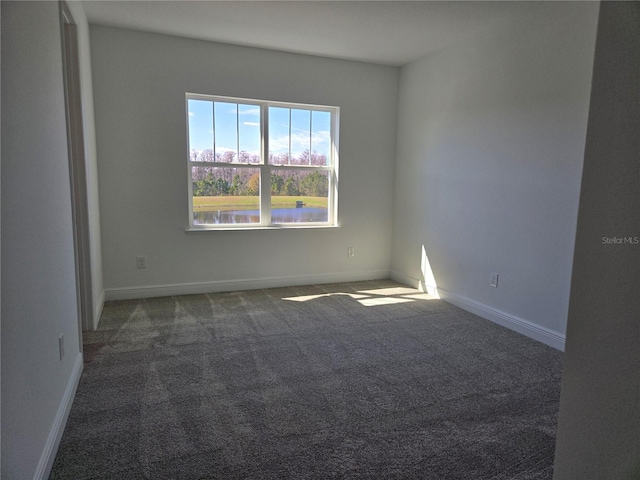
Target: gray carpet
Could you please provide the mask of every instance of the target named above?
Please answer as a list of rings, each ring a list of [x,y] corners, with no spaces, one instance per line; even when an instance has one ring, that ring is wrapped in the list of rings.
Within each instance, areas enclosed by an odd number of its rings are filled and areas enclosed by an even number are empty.
[[[442,302],[387,280],[375,281],[174,297],[106,303],[98,330],[85,336],[85,368],[50,479],[444,479],[551,480],[559,399],[562,353]]]

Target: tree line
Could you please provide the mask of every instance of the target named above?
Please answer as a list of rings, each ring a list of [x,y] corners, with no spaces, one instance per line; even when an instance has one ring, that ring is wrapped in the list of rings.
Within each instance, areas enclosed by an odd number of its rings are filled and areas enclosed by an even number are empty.
[[[260,176],[257,168],[236,168],[231,165],[227,167],[192,167],[193,196],[258,196],[260,191]],[[328,173],[318,171],[306,172],[298,170],[279,170],[271,172],[271,194],[283,196],[303,196],[328,197]],[[260,156],[242,151],[238,153],[230,151],[214,154],[212,148],[200,151],[193,149],[190,156],[192,162],[207,162],[255,164],[260,164]],[[288,153],[269,155],[269,165],[307,165],[322,166],[326,165],[327,159],[326,155],[306,150],[295,158]]]
[[[198,173],[194,172],[192,189],[194,196],[258,196],[260,191],[260,174],[255,169],[237,168],[199,168]],[[316,171],[309,172],[295,171],[288,171],[276,171],[271,173],[271,194],[278,196],[303,196],[328,197],[328,173]]]
[[[195,162],[240,163],[247,164],[260,164],[260,156],[244,151],[237,152],[233,151],[227,151],[214,153],[213,149],[198,150],[192,149],[190,153],[190,161]],[[314,151],[304,150],[298,155],[292,155],[288,152],[277,154],[269,152],[269,165],[300,165],[323,166],[327,166],[327,155]]]

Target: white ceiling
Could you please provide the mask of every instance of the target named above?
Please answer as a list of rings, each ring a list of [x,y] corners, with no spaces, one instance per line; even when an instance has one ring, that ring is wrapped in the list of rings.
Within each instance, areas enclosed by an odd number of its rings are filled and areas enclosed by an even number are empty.
[[[141,1],[83,0],[89,23],[113,26],[212,41],[397,66],[403,65],[478,32],[500,28],[506,24],[535,13],[549,2],[419,1],[239,1],[167,1],[145,0]]]

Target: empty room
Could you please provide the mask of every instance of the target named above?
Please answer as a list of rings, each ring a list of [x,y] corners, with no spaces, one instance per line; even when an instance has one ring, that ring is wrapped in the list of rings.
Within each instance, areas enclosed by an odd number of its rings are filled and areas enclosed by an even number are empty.
[[[640,92],[640,4],[635,2],[333,1],[2,1],[1,223],[1,479],[349,479],[640,480]]]

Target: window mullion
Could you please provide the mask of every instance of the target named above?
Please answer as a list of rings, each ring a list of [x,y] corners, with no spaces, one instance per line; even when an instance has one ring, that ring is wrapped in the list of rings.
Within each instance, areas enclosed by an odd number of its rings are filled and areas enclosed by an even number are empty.
[[[212,109],[212,138],[213,156],[214,162],[216,159],[216,136],[215,134],[216,130],[215,111],[215,102],[211,101]]]
[[[240,104],[236,104],[236,158],[236,162],[240,163],[240,126],[239,128],[240,122]]]
[[[266,226],[271,225],[271,170],[269,164],[269,136],[268,113],[268,104],[261,104],[260,108],[261,112],[261,117],[260,121],[261,127],[261,177],[260,200],[260,211],[261,225]]]
[[[338,215],[337,210],[339,187],[338,171],[339,173],[337,145],[339,132],[339,118],[334,111],[331,113],[330,134],[330,159],[329,163],[331,167],[331,178],[329,194],[329,201],[330,215],[334,216],[331,220],[336,226],[338,223]]]
[[[288,149],[287,164],[291,166],[291,149],[292,141],[291,137],[292,131],[292,127],[291,123],[292,121],[291,108],[289,108],[289,136],[288,135],[289,145]]]
[[[312,164],[312,151],[313,143],[312,139],[313,125],[313,113],[311,110],[309,113],[309,152],[308,165],[311,166]]]
[[[295,170],[306,171],[310,172],[315,170],[322,171],[332,171],[332,168],[328,166],[304,165],[288,165],[272,165],[271,168],[273,170]]]

